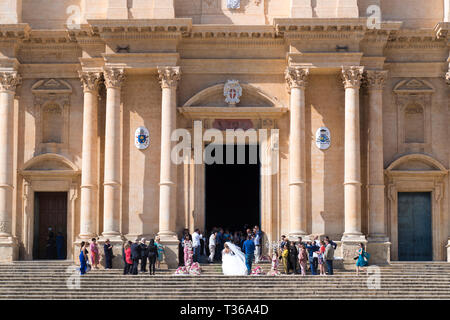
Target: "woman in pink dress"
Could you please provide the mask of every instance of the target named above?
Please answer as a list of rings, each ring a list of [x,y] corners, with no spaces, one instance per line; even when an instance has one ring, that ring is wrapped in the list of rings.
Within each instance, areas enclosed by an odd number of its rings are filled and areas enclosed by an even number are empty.
[[[99,257],[99,252],[97,243],[95,238],[92,238],[92,242],[90,245],[91,260],[92,266],[96,269],[98,269]]]
[[[300,248],[300,251],[298,256],[299,260],[300,268],[301,266],[301,272],[302,276],[305,276],[306,274],[306,268],[308,260],[308,256],[305,245],[303,243]]]
[[[186,235],[183,242],[184,252],[184,257],[185,265],[186,267],[190,267],[192,265],[193,261],[193,247],[191,239],[190,241],[188,235]]]

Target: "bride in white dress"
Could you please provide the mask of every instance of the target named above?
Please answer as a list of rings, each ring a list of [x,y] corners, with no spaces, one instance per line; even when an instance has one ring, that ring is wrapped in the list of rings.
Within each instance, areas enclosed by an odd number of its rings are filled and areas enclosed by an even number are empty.
[[[222,253],[222,267],[224,275],[235,276],[247,275],[248,273],[247,268],[245,262],[245,256],[240,249],[240,248],[230,242],[226,242],[224,246],[225,247]]]

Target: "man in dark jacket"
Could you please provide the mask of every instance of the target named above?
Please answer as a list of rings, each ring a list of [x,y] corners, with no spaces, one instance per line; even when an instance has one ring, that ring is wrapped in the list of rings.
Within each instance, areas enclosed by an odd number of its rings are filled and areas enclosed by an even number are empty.
[[[146,272],[146,267],[148,255],[146,241],[145,237],[144,239],[143,237],[140,244],[141,256],[141,273],[144,272]]]
[[[112,269],[112,263],[113,253],[113,249],[109,239],[106,239],[105,243],[104,244],[105,265],[105,269]]]
[[[133,263],[132,272],[130,272],[134,275],[137,275],[138,273],[138,269],[139,261],[141,258],[141,248],[139,243],[139,239],[136,238],[134,243],[131,246],[131,256]]]

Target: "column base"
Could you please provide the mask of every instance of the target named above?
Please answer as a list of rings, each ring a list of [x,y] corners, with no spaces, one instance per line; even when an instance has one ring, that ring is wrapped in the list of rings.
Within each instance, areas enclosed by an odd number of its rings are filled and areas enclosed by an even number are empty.
[[[353,258],[357,255],[357,251],[360,243],[367,244],[367,240],[363,234],[344,234],[341,240],[341,255],[343,263],[343,267],[348,270],[353,270],[356,266],[356,262]]]
[[[19,247],[17,239],[14,237],[3,237],[5,238],[0,238],[0,262],[10,262],[18,260],[19,256]]]
[[[391,244],[387,237],[374,237],[368,236],[368,242],[366,246],[366,250],[370,255],[369,265],[385,265],[390,263],[390,250]]]
[[[293,231],[289,233],[288,236],[289,241],[298,241],[298,238],[301,237],[303,241],[308,240],[306,241],[310,241],[308,233],[307,235],[306,232],[302,231]]]
[[[160,236],[160,241],[164,248],[164,256],[162,264],[161,262],[161,267],[164,268],[174,269],[178,267],[179,259],[179,244],[180,242],[176,234],[172,232],[161,232],[157,234]]]

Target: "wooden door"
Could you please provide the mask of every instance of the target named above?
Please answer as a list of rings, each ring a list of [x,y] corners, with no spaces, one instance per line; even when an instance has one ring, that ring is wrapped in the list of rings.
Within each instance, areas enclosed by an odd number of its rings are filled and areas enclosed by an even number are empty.
[[[35,194],[35,218],[34,255],[34,259],[66,259],[67,235],[67,192],[39,192]],[[57,240],[56,238],[60,232],[63,238],[62,245],[62,250],[58,255],[57,247],[61,247],[61,237]],[[53,241],[49,241],[49,234],[53,232]],[[49,229],[50,227],[52,230],[50,233]],[[50,249],[48,245],[51,243]]]
[[[410,193],[398,193],[398,257],[399,261],[432,261],[432,230],[431,207],[431,192],[414,192]]]

